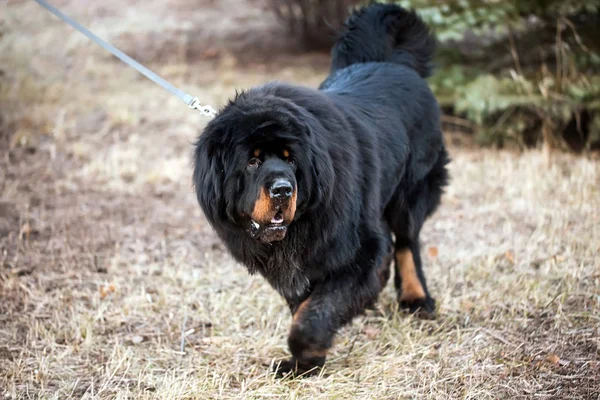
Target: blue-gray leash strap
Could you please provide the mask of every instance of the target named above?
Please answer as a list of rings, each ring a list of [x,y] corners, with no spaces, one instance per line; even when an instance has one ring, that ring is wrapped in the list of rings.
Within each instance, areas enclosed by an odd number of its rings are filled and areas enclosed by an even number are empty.
[[[209,105],[201,105],[198,98],[192,96],[177,88],[161,77],[110,44],[101,39],[74,20],[43,0],[34,0],[53,14],[79,31],[93,41],[128,65],[134,68],[149,79],[181,99],[191,108],[200,111],[203,115],[211,117],[216,115],[216,111]]]

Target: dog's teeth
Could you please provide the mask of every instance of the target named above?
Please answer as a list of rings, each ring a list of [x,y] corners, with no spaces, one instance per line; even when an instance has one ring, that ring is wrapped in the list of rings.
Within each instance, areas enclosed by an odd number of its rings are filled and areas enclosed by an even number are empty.
[[[255,229],[259,229],[260,227],[260,225],[256,222],[252,220],[251,223],[252,223],[252,227]]]

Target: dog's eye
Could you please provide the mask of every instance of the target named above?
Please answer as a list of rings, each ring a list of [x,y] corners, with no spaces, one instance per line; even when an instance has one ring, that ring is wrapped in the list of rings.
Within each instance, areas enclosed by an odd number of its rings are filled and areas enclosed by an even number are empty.
[[[289,150],[285,149],[284,149],[282,153],[283,159],[288,163],[293,164],[295,163],[295,159],[292,157],[291,156]]]
[[[255,157],[253,158],[251,158],[248,163],[247,166],[249,169],[254,169],[258,167],[261,163],[260,159],[259,159]]]

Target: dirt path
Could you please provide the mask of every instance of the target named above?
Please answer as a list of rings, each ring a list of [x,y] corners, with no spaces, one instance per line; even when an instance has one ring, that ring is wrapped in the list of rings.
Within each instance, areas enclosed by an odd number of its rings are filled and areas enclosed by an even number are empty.
[[[323,377],[281,382],[268,374],[270,362],[285,355],[289,317],[283,301],[259,278],[249,276],[226,253],[201,214],[191,189],[191,144],[206,121],[39,10],[33,2],[11,1],[0,19],[0,63],[4,72],[0,102],[4,119],[0,133],[0,398],[252,398],[275,397],[310,398],[598,398],[600,394],[600,212],[600,187],[600,163],[561,155],[550,169],[545,168],[540,153],[521,154],[452,148],[452,182],[440,210],[424,229],[423,244],[430,284],[440,304],[440,317],[434,321],[422,321],[396,313],[392,287],[385,290],[378,309],[342,331]],[[277,64],[234,57],[226,46],[198,41],[197,26],[215,33],[219,21],[226,37],[241,20],[249,30],[267,22],[258,19],[262,12],[225,2],[169,1],[166,13],[164,3],[156,0],[134,8],[115,1],[83,7],[69,1],[56,1],[99,33],[152,64],[153,69],[215,105],[223,103],[238,88],[278,79],[316,86],[326,72],[326,56],[281,57]],[[173,22],[184,14],[188,25]]]

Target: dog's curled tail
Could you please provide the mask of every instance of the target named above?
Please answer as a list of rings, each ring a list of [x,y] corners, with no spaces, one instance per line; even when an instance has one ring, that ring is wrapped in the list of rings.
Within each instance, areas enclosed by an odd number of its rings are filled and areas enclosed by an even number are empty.
[[[432,69],[432,59],[434,55],[436,44],[435,38],[425,23],[414,12],[392,4],[374,4],[354,11],[348,18],[341,33],[332,50],[332,58],[331,73],[356,63],[375,62],[387,62],[405,65],[417,71],[420,76],[427,77],[431,75]]]

